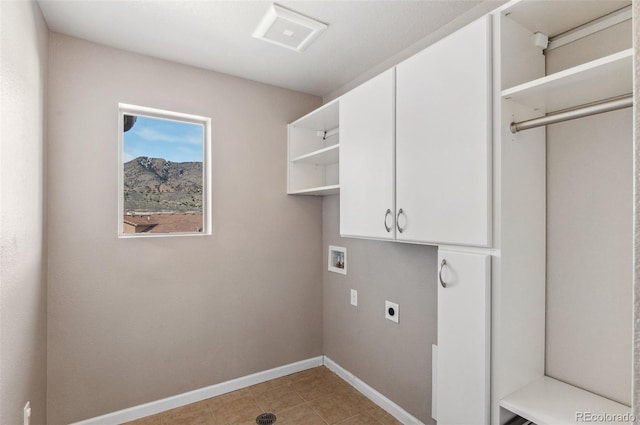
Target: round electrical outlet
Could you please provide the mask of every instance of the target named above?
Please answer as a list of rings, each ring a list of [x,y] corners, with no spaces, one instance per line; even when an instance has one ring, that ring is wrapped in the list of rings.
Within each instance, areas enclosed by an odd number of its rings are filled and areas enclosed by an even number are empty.
[[[396,303],[391,302],[387,300],[386,302],[385,300],[385,318],[393,322],[398,323],[399,323],[399,305]]]

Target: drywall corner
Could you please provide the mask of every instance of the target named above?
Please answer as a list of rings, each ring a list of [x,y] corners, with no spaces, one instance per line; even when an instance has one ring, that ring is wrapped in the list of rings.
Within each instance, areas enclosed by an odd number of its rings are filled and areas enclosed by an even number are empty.
[[[36,1],[8,2],[0,2],[0,209],[0,424],[22,424],[24,405],[29,401],[32,408],[32,424],[46,423],[46,305],[44,156],[46,127],[45,112],[48,63],[48,30]]]

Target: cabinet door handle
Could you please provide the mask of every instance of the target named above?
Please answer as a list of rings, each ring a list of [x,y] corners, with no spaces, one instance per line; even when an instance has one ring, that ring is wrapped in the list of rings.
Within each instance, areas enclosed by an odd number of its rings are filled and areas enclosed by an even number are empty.
[[[440,265],[439,269],[438,278],[439,276],[439,281],[443,288],[447,288],[447,284],[448,283],[444,282],[442,275],[443,270],[446,265],[447,264],[446,259],[443,259]]]
[[[403,233],[404,229],[400,226],[400,215],[404,215],[404,212],[402,208],[401,207],[398,211],[396,219],[396,226],[399,232],[402,233]]]
[[[386,230],[389,233],[391,231],[391,227],[387,225],[387,217],[392,214],[390,209],[387,209],[385,213],[384,220],[384,226]]]

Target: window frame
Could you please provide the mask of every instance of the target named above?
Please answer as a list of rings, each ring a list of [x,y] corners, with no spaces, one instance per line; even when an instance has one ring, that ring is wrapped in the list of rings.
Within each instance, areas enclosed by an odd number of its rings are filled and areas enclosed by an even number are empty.
[[[212,222],[212,159],[211,136],[211,118],[207,117],[123,103],[118,103],[118,199],[118,219],[117,232],[118,238],[143,238],[189,236],[211,236]],[[124,115],[132,115],[195,124],[203,125],[203,181],[202,190],[203,228],[202,232],[145,233],[124,233],[123,213],[124,209]]]

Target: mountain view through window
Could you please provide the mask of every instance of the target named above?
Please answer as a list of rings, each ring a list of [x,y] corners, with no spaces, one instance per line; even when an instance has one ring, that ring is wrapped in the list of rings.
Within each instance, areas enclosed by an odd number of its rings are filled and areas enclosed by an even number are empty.
[[[186,233],[203,232],[204,224],[203,214],[204,180],[203,160],[204,150],[204,126],[200,124],[136,115],[125,114],[122,143],[123,191],[123,233]]]

